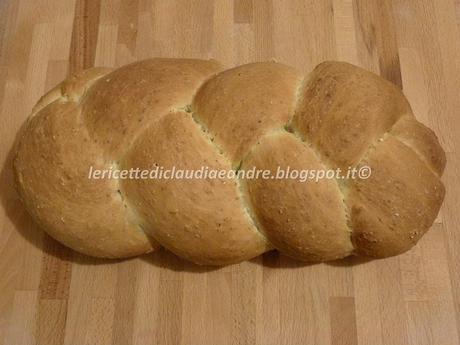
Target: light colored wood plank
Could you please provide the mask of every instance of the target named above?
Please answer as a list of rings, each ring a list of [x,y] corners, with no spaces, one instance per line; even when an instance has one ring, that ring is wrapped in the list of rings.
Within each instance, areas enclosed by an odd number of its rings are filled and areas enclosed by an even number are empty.
[[[4,339],[4,343],[6,344],[29,345],[34,343],[36,331],[35,324],[35,313],[37,302],[37,291],[29,291],[17,290],[14,295],[12,312]]]
[[[334,297],[330,299],[331,338],[331,344],[336,345],[354,345],[358,344],[356,329],[356,320],[354,299],[350,297]]]
[[[38,314],[36,318],[37,322],[37,328],[36,337],[37,345],[61,345],[64,341],[67,310],[67,299],[39,299],[37,310]]]
[[[149,258],[140,259],[136,264],[138,276],[137,277],[135,287],[136,288],[135,295],[135,308],[133,311],[133,345],[152,345],[156,344],[155,333],[159,323],[157,319],[161,316],[157,313],[159,302],[159,295],[158,291],[159,287],[159,269],[152,269],[152,264],[150,260],[155,254],[153,255],[149,255]]]

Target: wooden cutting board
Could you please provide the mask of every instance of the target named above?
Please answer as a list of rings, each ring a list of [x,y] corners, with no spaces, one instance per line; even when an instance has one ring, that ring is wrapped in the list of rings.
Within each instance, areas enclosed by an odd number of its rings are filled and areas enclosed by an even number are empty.
[[[289,344],[450,345],[459,344],[460,320],[460,245],[459,212],[460,49],[460,2],[456,0],[282,0],[183,0],[0,0],[0,70],[1,156],[0,269],[0,345],[169,344],[253,344],[272,345]],[[446,200],[436,223],[415,249],[398,257],[372,262],[350,259],[330,264],[308,265],[293,261],[272,252],[249,262],[218,269],[201,268],[185,262],[164,251],[127,261],[95,260],[72,252],[39,231],[26,214],[14,191],[11,168],[11,149],[18,129],[33,105],[43,93],[70,73],[95,65],[116,66],[147,57],[178,57],[217,58],[229,66],[256,61],[275,59],[306,72],[323,60],[336,59],[352,62],[375,72],[403,87],[418,118],[435,130],[447,152],[448,166],[443,179],[447,187]]]

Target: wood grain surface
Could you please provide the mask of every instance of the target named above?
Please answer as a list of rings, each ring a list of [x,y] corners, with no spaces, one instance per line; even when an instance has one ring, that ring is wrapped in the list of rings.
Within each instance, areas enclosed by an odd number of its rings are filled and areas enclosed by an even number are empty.
[[[458,345],[460,329],[460,233],[459,229],[460,107],[460,0],[198,0],[190,1],[160,0],[0,0],[0,164],[2,168],[0,178],[0,345],[184,344],[255,344],[364,345],[409,344]],[[66,249],[41,232],[26,214],[14,190],[11,167],[12,149],[16,134],[33,105],[43,93],[70,73],[95,65],[116,66],[147,57],[182,57],[217,58],[229,66],[256,61],[275,59],[306,72],[325,59],[337,59],[351,62],[376,72],[404,88],[418,118],[436,131],[448,155],[448,166],[443,179],[447,187],[446,201],[433,228],[412,251],[398,257],[369,262],[352,258],[328,264],[310,265],[292,261],[274,252],[241,264],[217,269],[198,267],[183,261],[164,251],[125,261],[107,261],[88,258]]]

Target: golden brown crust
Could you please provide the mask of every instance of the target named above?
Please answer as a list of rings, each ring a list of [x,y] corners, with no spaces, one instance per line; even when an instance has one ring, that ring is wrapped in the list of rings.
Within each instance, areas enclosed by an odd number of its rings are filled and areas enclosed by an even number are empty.
[[[341,193],[335,181],[324,179],[316,183],[311,181],[301,182],[294,179],[246,179],[248,198],[269,240],[282,252],[296,259],[307,261],[321,261],[338,259],[349,255],[353,250]],[[255,146],[243,164],[242,170],[249,170],[253,168],[271,171],[275,178],[278,167],[285,171],[289,168],[293,170],[325,169],[313,151],[291,134],[284,131],[277,131],[271,135],[264,137],[259,144]]]
[[[91,142],[87,132],[80,119],[80,109],[76,103],[56,100],[38,113],[29,121],[15,159],[15,169],[18,191],[28,211],[41,226],[53,237],[77,251],[94,256],[115,258],[133,256],[151,251],[155,245],[138,226],[135,216],[124,203],[120,195],[117,181],[88,179],[89,166],[101,169],[108,168],[108,164],[102,159],[102,150]]]
[[[71,76],[46,93],[37,103],[32,110],[32,115],[38,112],[46,106],[57,100],[66,101],[78,102],[90,87],[100,78],[108,73],[113,69],[100,67],[96,67],[87,69]]]
[[[412,114],[409,104],[397,86],[372,73],[350,64],[339,62],[324,62],[316,67],[314,71],[308,76],[301,91],[299,105],[292,121],[292,126],[301,136],[309,141],[333,167],[339,167],[345,169],[358,163],[370,145],[388,131],[401,116]]]
[[[83,115],[91,137],[99,143],[110,158],[117,159],[144,128],[151,122],[166,114],[173,109],[181,109],[190,104],[197,89],[206,79],[222,69],[221,65],[215,61],[209,61],[189,59],[150,59],[127,65],[115,70],[98,81],[88,94],[83,106]]]
[[[126,195],[143,216],[152,236],[173,252],[196,263],[205,264],[227,264],[245,260],[259,255],[267,250],[269,246],[264,237],[259,233],[242,206],[238,191],[238,185],[236,179],[206,179],[174,180],[160,179],[138,180],[125,180],[123,186]],[[231,170],[230,163],[212,144],[203,134],[198,124],[194,122],[189,114],[182,112],[168,114],[144,132],[127,154],[122,166],[128,168],[154,169],[155,165],[167,169],[198,170],[203,166],[212,169]]]
[[[301,80],[301,75],[292,68],[280,64],[267,62],[248,64],[224,71],[207,81],[199,90],[194,100],[193,109],[196,115],[209,131],[216,144],[224,150],[231,160],[234,167],[238,165],[244,156],[260,137],[274,129],[283,127],[289,120],[294,108],[296,90]]]
[[[301,75],[290,67],[275,63],[255,63],[224,71],[218,62],[187,59],[149,59],[116,69],[94,68],[70,77],[42,97],[33,110],[17,150],[14,165],[17,189],[28,211],[41,227],[58,240],[76,250],[89,255],[107,257],[127,257],[151,251],[160,243],[178,255],[200,264],[230,264],[254,257],[274,247],[294,258],[309,261],[333,260],[354,253],[375,257],[396,255],[410,249],[431,226],[443,201],[444,189],[440,179],[445,166],[445,155],[434,133],[416,120],[405,97],[396,86],[369,72],[347,63],[327,62],[320,65],[302,82]],[[304,170],[371,166],[372,172],[370,179],[341,181],[337,179],[301,182],[293,179],[267,180],[262,179],[244,180],[236,178],[177,180],[154,179],[140,180],[88,179],[89,169],[129,168],[154,169],[156,165],[163,168],[192,169],[208,168],[249,170],[253,167],[275,171],[278,167]]]
[[[434,132],[411,116],[405,116],[398,121],[392,129],[391,133],[395,136],[402,142],[411,148],[420,155],[420,158],[425,161],[434,172],[439,176],[441,176],[444,170],[446,163],[446,156],[444,151],[440,145]]]
[[[351,224],[353,228],[353,240],[358,253],[375,257],[384,257],[399,254],[408,250],[418,241],[434,222],[444,197],[444,187],[440,180],[418,156],[414,151],[390,134],[386,139],[370,150],[367,156],[360,164],[370,166],[373,172],[368,180],[355,180],[350,187],[347,203],[351,211]]]

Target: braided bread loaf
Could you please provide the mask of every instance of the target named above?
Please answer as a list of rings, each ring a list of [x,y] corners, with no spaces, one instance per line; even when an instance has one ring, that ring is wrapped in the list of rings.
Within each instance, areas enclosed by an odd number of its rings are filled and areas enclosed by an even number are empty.
[[[21,137],[14,163],[17,188],[28,211],[39,225],[54,238],[77,251],[93,256],[117,258],[144,254],[161,245],[182,257],[200,264],[223,265],[249,259],[274,248],[296,259],[310,261],[326,261],[357,254],[374,257],[392,256],[409,250],[433,224],[444,197],[444,187],[440,180],[445,164],[445,154],[432,131],[417,121],[400,89],[378,76],[347,63],[326,62],[319,65],[306,78],[288,66],[271,62],[249,64],[226,70],[216,61],[181,59],[150,59],[114,69],[92,68],[69,78],[43,96],[33,110]],[[371,167],[372,175],[367,179],[327,179],[305,183],[290,179],[203,179],[181,180],[143,179],[88,179],[88,169],[129,168],[151,169],[155,166],[195,169],[206,166],[216,169],[274,169],[278,168],[315,169],[358,167],[364,165]]]

